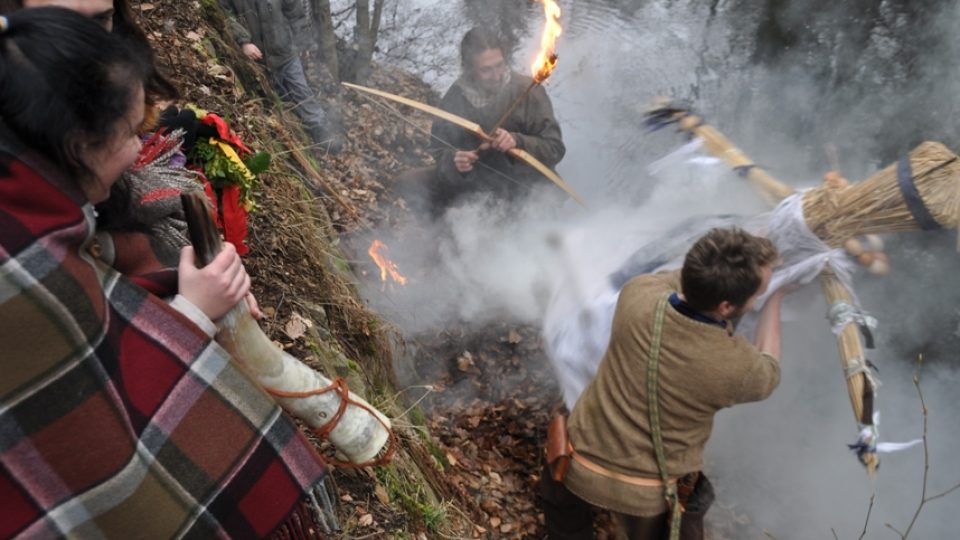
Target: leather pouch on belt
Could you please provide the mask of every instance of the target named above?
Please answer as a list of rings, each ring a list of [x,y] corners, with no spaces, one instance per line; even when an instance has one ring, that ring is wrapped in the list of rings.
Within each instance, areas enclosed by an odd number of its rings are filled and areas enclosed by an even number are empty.
[[[567,417],[563,414],[557,413],[552,417],[548,427],[547,436],[546,456],[550,469],[552,478],[558,482],[562,482],[568,468],[571,457],[570,453],[571,447],[568,439],[567,426]]]

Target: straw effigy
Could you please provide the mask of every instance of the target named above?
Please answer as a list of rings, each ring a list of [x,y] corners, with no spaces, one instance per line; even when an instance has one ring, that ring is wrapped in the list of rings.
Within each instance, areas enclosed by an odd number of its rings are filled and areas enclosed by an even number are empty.
[[[945,228],[956,228],[960,223],[960,159],[943,145],[935,142],[924,142],[903,159],[885,168],[863,182],[840,188],[825,185],[806,191],[803,202],[804,218],[810,230],[831,247],[840,247],[848,238],[869,233],[888,233]]]
[[[935,142],[924,142],[896,164],[888,166],[865,181],[853,185],[830,181],[803,194],[803,216],[809,230],[831,247],[838,247],[857,235],[960,227],[960,159],[943,145]],[[707,151],[724,162],[749,181],[772,206],[795,192],[791,187],[767,174],[724,136],[685,107],[662,101],[646,112],[648,126],[655,130],[674,123],[683,131],[702,140]],[[856,445],[851,445],[872,477],[880,461],[875,452],[876,430],[873,412],[876,383],[870,371],[857,325],[847,323],[837,335],[838,349],[854,416],[859,426],[868,428]],[[831,312],[835,307],[855,305],[854,296],[827,264],[820,276],[821,287]]]

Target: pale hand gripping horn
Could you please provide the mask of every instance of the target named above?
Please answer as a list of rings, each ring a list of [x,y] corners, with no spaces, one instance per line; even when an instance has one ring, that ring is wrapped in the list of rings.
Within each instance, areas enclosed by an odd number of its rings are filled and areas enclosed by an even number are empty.
[[[354,464],[367,464],[374,460],[391,436],[389,419],[361,398],[348,391],[341,381],[333,382],[276,346],[263,332],[251,315],[246,301],[242,301],[218,322],[217,342],[240,364],[251,377],[267,390],[288,413],[300,419],[322,436],[327,436],[338,451]],[[200,266],[208,265],[222,248],[222,243],[215,227],[203,194],[199,192],[181,194],[192,243]]]

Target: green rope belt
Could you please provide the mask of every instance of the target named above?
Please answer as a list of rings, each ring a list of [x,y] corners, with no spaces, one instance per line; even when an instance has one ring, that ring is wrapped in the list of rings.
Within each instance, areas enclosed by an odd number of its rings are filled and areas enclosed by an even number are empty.
[[[656,309],[652,340],[649,355],[647,375],[647,381],[649,420],[656,458],[661,478],[664,488],[664,495],[668,502],[672,512],[670,522],[670,540],[679,540],[680,524],[682,517],[676,484],[670,482],[665,459],[660,423],[658,397],[658,373],[660,346],[666,307],[670,293],[666,293],[659,299]]]

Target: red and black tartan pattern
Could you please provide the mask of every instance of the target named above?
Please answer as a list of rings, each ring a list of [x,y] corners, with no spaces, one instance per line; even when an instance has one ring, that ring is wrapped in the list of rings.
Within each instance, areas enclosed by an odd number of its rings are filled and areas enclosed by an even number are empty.
[[[76,186],[34,156],[18,151],[7,133],[0,145],[0,502],[0,538],[69,536],[131,538],[207,537],[265,537],[284,521],[324,474],[323,463],[309,443],[273,401],[232,363],[228,355],[183,315],[115,271],[93,261],[84,248],[92,236],[93,210]]]

